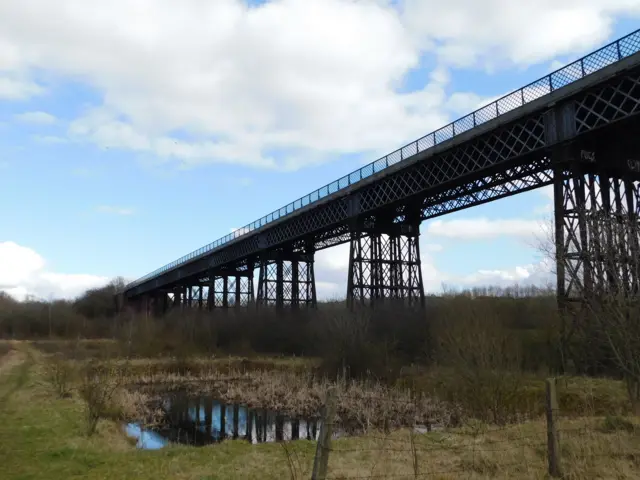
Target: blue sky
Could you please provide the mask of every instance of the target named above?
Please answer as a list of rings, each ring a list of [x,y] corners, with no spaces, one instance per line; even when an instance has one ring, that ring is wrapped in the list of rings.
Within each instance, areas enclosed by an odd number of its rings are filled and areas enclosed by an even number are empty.
[[[485,101],[515,89],[567,62],[637,28],[640,2],[586,2],[583,7],[556,8],[553,1],[538,19],[554,26],[568,12],[586,18],[579,28],[547,32],[555,40],[540,39],[539,30],[496,23],[473,33],[476,20],[463,1],[451,2],[451,22],[415,21],[423,7],[435,8],[433,2],[351,2],[335,0],[262,2],[249,11],[242,2],[226,1],[210,8],[197,1],[186,1],[178,7],[166,2],[137,2],[129,19],[121,2],[89,9],[74,1],[55,2],[58,8],[32,0],[0,7],[0,288],[18,296],[70,296],[119,275],[132,280],[238,228],[481,105]],[[553,279],[533,245],[551,211],[549,191],[536,191],[450,215],[421,225],[427,288],[435,292],[443,282],[456,286],[540,282]],[[346,251],[341,248],[319,254],[317,272],[321,295],[344,295]],[[206,20],[231,19],[237,27],[212,36]],[[498,0],[485,0],[485,9],[495,15],[500,7]],[[144,6],[154,24],[135,21]],[[515,6],[502,11],[504,16],[519,14]]]

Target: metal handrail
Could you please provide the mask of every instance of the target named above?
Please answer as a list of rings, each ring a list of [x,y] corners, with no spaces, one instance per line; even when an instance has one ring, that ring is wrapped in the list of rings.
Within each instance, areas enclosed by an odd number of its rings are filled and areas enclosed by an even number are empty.
[[[537,99],[640,51],[640,29],[631,33],[519,89],[514,91],[479,109],[375,161],[370,163],[351,173],[263,217],[140,278],[125,287],[129,289],[202,255],[213,251],[231,241],[290,214],[331,194],[357,183],[373,174],[383,170],[469,130]]]

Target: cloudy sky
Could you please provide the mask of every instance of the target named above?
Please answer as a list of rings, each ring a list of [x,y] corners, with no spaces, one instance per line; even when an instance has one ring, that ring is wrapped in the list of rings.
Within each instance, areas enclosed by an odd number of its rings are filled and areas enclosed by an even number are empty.
[[[131,280],[212,241],[408,142],[638,27],[640,0],[394,0],[273,0],[269,2],[230,0],[111,0],[5,0],[0,3],[0,288],[16,296],[70,297],[119,275]],[[534,246],[551,211],[550,191],[543,189],[423,223],[421,237],[426,290],[439,291],[443,283],[460,287],[484,284],[545,283],[552,277]],[[348,247],[342,246],[318,254],[316,272],[320,296],[344,296]]]

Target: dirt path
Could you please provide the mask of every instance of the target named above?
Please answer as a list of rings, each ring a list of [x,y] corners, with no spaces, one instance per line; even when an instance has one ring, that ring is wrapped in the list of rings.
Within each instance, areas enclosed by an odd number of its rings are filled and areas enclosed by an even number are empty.
[[[0,357],[0,375],[6,373],[25,360],[25,353],[17,349],[15,343],[11,342],[10,350],[5,354]]]

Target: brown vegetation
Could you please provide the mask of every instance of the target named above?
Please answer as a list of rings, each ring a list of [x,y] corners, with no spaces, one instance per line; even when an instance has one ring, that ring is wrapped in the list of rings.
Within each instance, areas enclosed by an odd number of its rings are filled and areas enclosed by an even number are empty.
[[[573,432],[566,432],[562,446],[573,472],[601,471],[582,457],[587,453],[613,455],[603,436],[618,435],[628,447],[636,433],[635,421],[624,417],[633,409],[623,385],[631,385],[622,365],[601,357],[608,369],[585,370],[603,350],[589,351],[595,338],[574,336],[571,361],[561,355],[560,324],[555,296],[551,290],[525,289],[482,289],[428,298],[425,309],[408,309],[389,304],[381,308],[348,312],[341,303],[321,304],[316,311],[276,312],[270,309],[203,312],[178,309],[161,318],[115,312],[112,307],[113,287],[88,293],[76,301],[50,305],[37,302],[20,303],[0,297],[0,333],[7,338],[32,338],[32,343],[47,359],[42,369],[57,396],[80,399],[85,410],[87,434],[94,435],[102,421],[136,421],[148,425],[158,420],[158,399],[170,391],[214,397],[219,401],[278,411],[294,417],[318,417],[328,389],[337,390],[336,422],[344,430],[364,435],[356,449],[378,437],[387,439],[403,428],[422,424],[443,436],[427,440],[409,434],[401,455],[385,444],[377,457],[365,449],[358,458],[371,457],[374,473],[405,472],[410,475],[440,468],[482,476],[528,475],[544,467],[544,434],[538,444],[519,443],[519,453],[511,459],[520,465],[506,468],[489,446],[512,425],[538,425],[544,410],[544,377],[562,372],[557,395],[566,422],[595,422],[594,415],[602,416],[592,439],[582,446]],[[357,461],[333,458],[334,470],[363,473]],[[471,430],[474,453],[462,447],[460,431]],[[417,457],[430,455],[423,450],[442,448],[448,450],[426,464]],[[285,450],[290,472],[295,471],[296,452]],[[615,471],[624,477],[632,462],[615,463]],[[628,327],[627,316],[620,316],[619,331]],[[604,320],[612,314],[592,311]],[[583,373],[599,373],[601,377],[586,378]],[[499,429],[488,433],[487,424]]]
[[[554,293],[550,290],[514,288],[509,289],[487,288],[428,298],[425,310],[400,308],[392,304],[375,310],[365,309],[350,314],[340,302],[323,304],[315,311],[296,312],[246,309],[224,312],[174,311],[161,318],[127,314],[116,315],[112,307],[115,284],[104,289],[91,291],[74,302],[59,302],[50,312],[39,302],[16,302],[4,297],[0,298],[0,333],[7,337],[37,338],[33,342],[40,350],[50,353],[62,351],[64,357],[78,360],[105,357],[126,358],[133,371],[126,382],[152,382],[158,385],[201,385],[212,376],[231,378],[249,370],[253,387],[247,387],[244,402],[253,403],[258,391],[267,396],[268,374],[259,374],[256,370],[273,370],[274,356],[283,355],[319,359],[310,363],[299,363],[297,379],[277,379],[288,385],[357,380],[362,384],[408,389],[414,394],[446,401],[457,415],[470,416],[491,422],[502,423],[539,413],[539,405],[531,399],[543,376],[563,371],[567,374],[584,374],[582,369],[571,370],[560,354],[559,329],[560,323]],[[61,396],[65,394],[65,372],[55,367],[56,359],[51,366],[51,375],[59,378]],[[249,359],[224,366],[225,361],[210,359],[230,354],[241,355]],[[310,392],[308,404],[293,411],[310,411],[317,407],[320,396]],[[239,387],[216,387],[222,400]],[[608,369],[607,375],[623,379],[621,369]],[[256,358],[257,354],[270,357],[260,365]],[[572,365],[583,365],[586,360],[575,358]],[[153,363],[144,358],[158,358]]]

